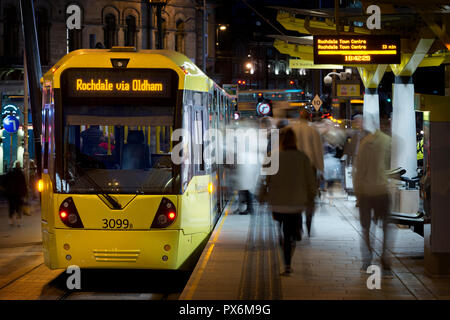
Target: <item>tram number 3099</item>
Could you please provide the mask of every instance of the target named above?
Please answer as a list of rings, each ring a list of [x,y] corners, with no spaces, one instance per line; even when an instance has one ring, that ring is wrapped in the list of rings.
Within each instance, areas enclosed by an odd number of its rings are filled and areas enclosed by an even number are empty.
[[[132,224],[131,223],[130,224],[128,219],[102,219],[103,224],[102,228],[105,229],[128,229],[132,228]]]

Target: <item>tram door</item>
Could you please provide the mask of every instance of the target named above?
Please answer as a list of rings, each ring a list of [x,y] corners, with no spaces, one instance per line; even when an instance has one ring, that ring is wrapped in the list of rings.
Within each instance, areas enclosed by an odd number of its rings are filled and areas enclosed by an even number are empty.
[[[218,144],[219,142],[216,136],[208,143],[212,143],[211,149],[213,150],[211,156],[212,160],[211,167],[211,181],[213,184],[213,191],[211,195],[211,207],[212,215],[220,211],[219,185],[218,164],[216,160],[218,153]],[[211,92],[208,96],[208,100],[207,105],[208,105],[209,127],[213,132],[217,130],[218,126],[218,119],[216,101],[216,96],[215,92]]]
[[[226,202],[226,178],[224,161],[221,161],[223,162],[219,165],[220,189],[220,207],[221,211],[225,208]],[[219,93],[218,94],[219,104],[220,108],[219,109],[219,130],[224,136],[226,132],[226,113],[225,96]]]
[[[215,120],[214,118],[215,127],[218,131],[223,133],[222,127],[221,114],[221,110],[220,95],[218,90],[214,89],[214,99],[213,103]],[[217,200],[217,212],[221,212],[223,207],[222,204],[222,183],[221,179],[222,169],[222,164],[218,163],[215,164],[216,170],[215,175],[217,190],[216,194]],[[219,145],[220,141],[216,140],[216,152],[219,152],[221,146]],[[221,156],[223,155],[218,155]]]

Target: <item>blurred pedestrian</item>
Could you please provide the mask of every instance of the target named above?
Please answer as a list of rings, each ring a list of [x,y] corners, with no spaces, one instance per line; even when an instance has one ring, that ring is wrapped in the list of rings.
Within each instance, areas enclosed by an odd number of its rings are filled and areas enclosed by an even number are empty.
[[[388,277],[392,276],[389,258],[387,256],[387,251],[390,232],[388,224],[389,202],[388,183],[386,171],[389,167],[390,157],[390,137],[379,130],[365,136],[360,143],[355,165],[354,188],[359,204],[360,221],[363,233],[363,242],[361,242],[361,250],[363,261],[362,271],[366,272],[367,268],[371,265],[373,257],[373,250],[370,237],[370,229],[373,209],[374,221],[381,221],[383,232],[383,246],[381,260],[383,271],[383,276]]]
[[[310,117],[307,110],[302,110],[300,113],[300,117],[299,121],[293,122],[291,126],[295,133],[296,137],[296,143],[297,149],[305,153],[307,156],[314,170],[314,176],[317,181],[317,187],[319,184],[319,178],[324,170],[323,143],[318,131],[315,127],[309,124],[308,120]],[[312,220],[315,209],[315,203],[314,198],[307,204],[306,212],[306,224],[309,238],[311,235]]]
[[[239,215],[254,214],[254,195],[258,186],[261,166],[259,162],[259,152],[264,150],[258,150],[257,133],[259,122],[249,119],[243,118],[238,121],[241,136],[235,137],[237,146],[236,155],[237,163],[235,167],[235,186],[236,190],[239,190]],[[245,210],[243,210],[243,205],[245,205]]]
[[[312,166],[308,158],[305,153],[297,149],[295,134],[291,128],[287,127],[280,131],[279,171],[274,175],[267,177],[266,200],[270,207],[275,217],[279,218],[282,224],[283,236],[282,246],[283,248],[285,268],[281,275],[288,275],[292,272],[291,263],[296,244],[298,227],[301,220],[301,214],[307,204],[314,200],[316,189],[316,184]]]
[[[346,165],[351,166],[355,163],[355,161],[358,151],[360,143],[365,136],[371,133],[363,128],[363,116],[360,114],[358,114],[353,117],[352,124],[352,128],[348,132],[348,138],[345,143],[344,148],[344,155],[346,155]]]
[[[18,228],[21,226],[22,212],[22,208],[25,198],[27,194],[27,188],[25,175],[22,171],[19,160],[17,161],[14,169],[10,170],[6,175],[5,180],[5,194],[9,204],[9,222],[10,226],[14,226],[14,215],[17,214],[17,218],[16,219]]]
[[[29,181],[28,183],[30,194],[31,192],[31,197],[32,199],[36,199],[37,197],[37,182],[38,182],[36,178],[37,176],[37,167],[34,160],[30,158],[29,163],[29,169],[28,167],[29,177],[28,176]]]

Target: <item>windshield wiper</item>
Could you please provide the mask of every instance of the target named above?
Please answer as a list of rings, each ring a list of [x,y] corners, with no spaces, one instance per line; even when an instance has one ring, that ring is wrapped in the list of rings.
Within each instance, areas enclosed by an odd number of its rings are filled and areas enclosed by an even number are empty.
[[[122,207],[118,201],[116,200],[103,190],[103,188],[96,183],[73,159],[69,159],[69,163],[70,163],[74,166],[76,170],[80,175],[77,175],[77,177],[80,177],[85,179],[95,190],[97,194],[103,196],[110,204],[113,208],[114,209],[118,210],[122,209]]]

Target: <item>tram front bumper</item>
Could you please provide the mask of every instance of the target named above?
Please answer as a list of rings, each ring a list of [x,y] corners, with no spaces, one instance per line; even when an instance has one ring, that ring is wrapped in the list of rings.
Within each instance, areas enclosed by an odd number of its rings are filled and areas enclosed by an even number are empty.
[[[75,265],[81,268],[109,268],[164,269],[178,269],[185,259],[185,254],[189,249],[189,243],[192,243],[191,236],[183,234],[182,230],[95,230],[53,229],[52,232],[43,231],[44,261],[50,269],[66,268],[71,265]]]

